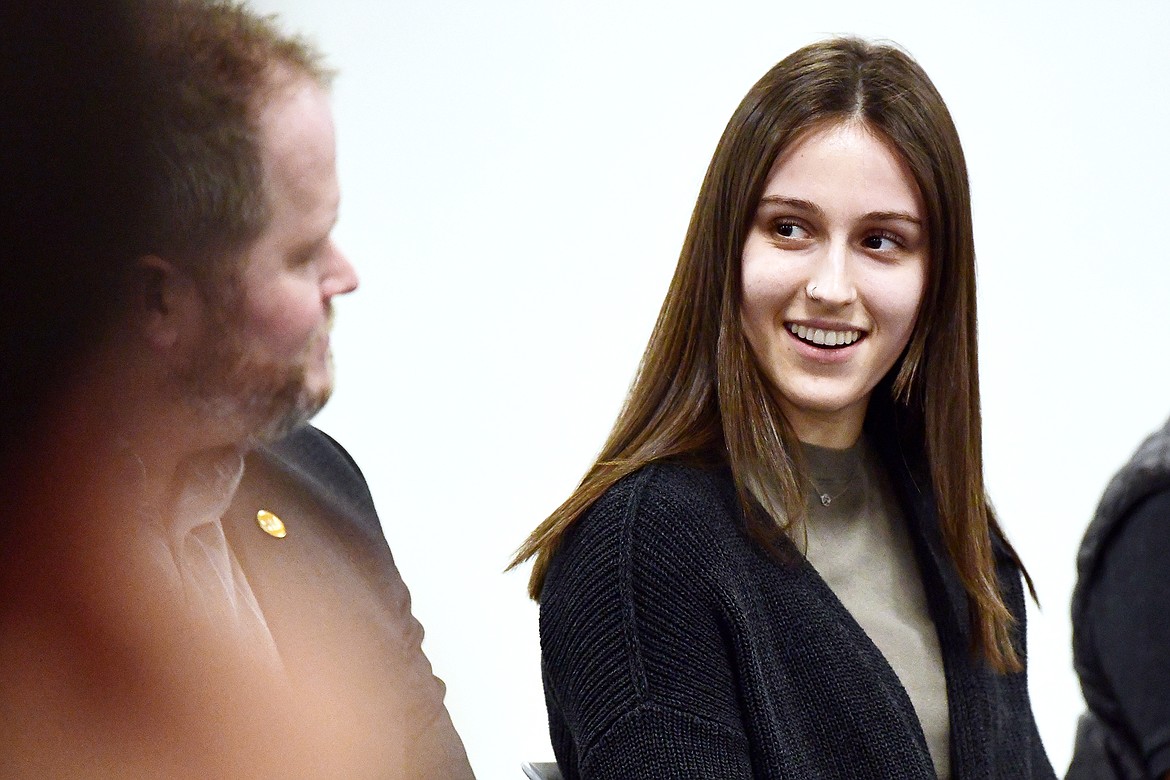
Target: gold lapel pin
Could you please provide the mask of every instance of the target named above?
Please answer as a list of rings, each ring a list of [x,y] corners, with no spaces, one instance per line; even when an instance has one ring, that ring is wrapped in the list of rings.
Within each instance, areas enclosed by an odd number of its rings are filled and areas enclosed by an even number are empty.
[[[285,525],[279,517],[266,509],[262,509],[257,512],[256,517],[257,522],[261,529],[271,536],[277,538],[284,538],[287,534],[287,530]]]

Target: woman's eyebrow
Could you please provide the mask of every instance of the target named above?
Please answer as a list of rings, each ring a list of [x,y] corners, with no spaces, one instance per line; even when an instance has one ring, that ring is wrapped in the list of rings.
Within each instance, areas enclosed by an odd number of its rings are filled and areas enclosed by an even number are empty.
[[[907,212],[885,211],[879,212],[871,212],[865,215],[864,219],[876,221],[902,221],[911,223],[916,226],[921,227],[922,221],[917,217]]]
[[[784,207],[814,214],[822,217],[824,213],[820,207],[813,203],[802,199],[777,196],[762,196],[759,206],[765,206]]]
[[[759,207],[782,207],[805,212],[820,216],[824,215],[823,210],[814,203],[803,199],[772,195],[761,198]],[[911,213],[899,211],[875,211],[863,215],[862,220],[867,221],[904,221],[921,228],[922,220]]]

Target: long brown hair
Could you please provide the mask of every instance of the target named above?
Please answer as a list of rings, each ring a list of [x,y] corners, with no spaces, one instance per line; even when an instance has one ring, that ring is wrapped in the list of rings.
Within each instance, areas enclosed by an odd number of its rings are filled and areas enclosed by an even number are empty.
[[[568,528],[618,480],[654,461],[680,457],[725,462],[730,468],[745,514],[748,533],[768,549],[779,551],[791,525],[805,515],[805,482],[795,455],[798,441],[776,403],[746,340],[741,323],[741,263],[745,239],[772,166],[782,151],[811,129],[845,121],[859,121],[892,144],[911,169],[926,207],[930,247],[928,273],[919,315],[904,354],[875,392],[887,388],[909,428],[920,432],[935,492],[944,542],[970,600],[974,646],[997,671],[1017,671],[1022,665],[1011,638],[1014,619],[1002,600],[996,573],[990,531],[1000,534],[984,493],[976,340],[975,256],[966,165],[956,130],[944,102],[925,72],[901,49],[851,38],[837,38],[805,46],[777,64],[749,91],[727,125],[703,181],[676,270],[628,398],[597,460],[573,494],[528,536],[511,565],[536,557],[528,592],[538,599],[549,564]]]

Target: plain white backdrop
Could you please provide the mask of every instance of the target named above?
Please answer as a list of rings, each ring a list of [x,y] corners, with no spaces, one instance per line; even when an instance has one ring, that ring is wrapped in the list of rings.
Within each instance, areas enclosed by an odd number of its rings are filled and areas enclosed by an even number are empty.
[[[1043,606],[1029,615],[1029,669],[1034,708],[1052,763],[1064,773],[1082,700],[1070,663],[1068,610],[1077,544],[1105,483],[1145,434],[1170,414],[1170,375],[1163,343],[1170,324],[1170,270],[1165,235],[1170,198],[1170,59],[1164,55],[1170,7],[1157,2],[816,2],[539,2],[535,0],[263,0],[255,5],[317,41],[340,72],[335,89],[343,205],[336,237],[363,277],[359,292],[339,302],[334,344],[339,387],[317,423],[340,440],[364,468],[417,615],[428,630],[424,648],[448,688],[448,705],[480,780],[518,778],[521,759],[551,760],[540,680],[536,606],[524,596],[528,568],[503,574],[511,553],[531,529],[566,497],[598,450],[624,397],[670,278],[698,187],[718,137],[741,96],[772,64],[803,44],[838,32],[894,40],[919,59],[948,102],[964,143],[971,177],[979,268],[980,344],[987,478],[1003,525],[1032,572]]]

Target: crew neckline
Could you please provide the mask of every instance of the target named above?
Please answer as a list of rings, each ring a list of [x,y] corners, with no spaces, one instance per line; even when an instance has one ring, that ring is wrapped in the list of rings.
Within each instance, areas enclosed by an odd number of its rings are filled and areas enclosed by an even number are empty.
[[[853,445],[844,449],[831,448],[800,442],[808,475],[817,490],[830,490],[835,487],[842,487],[860,478],[864,467],[867,446],[864,437],[860,437]]]

